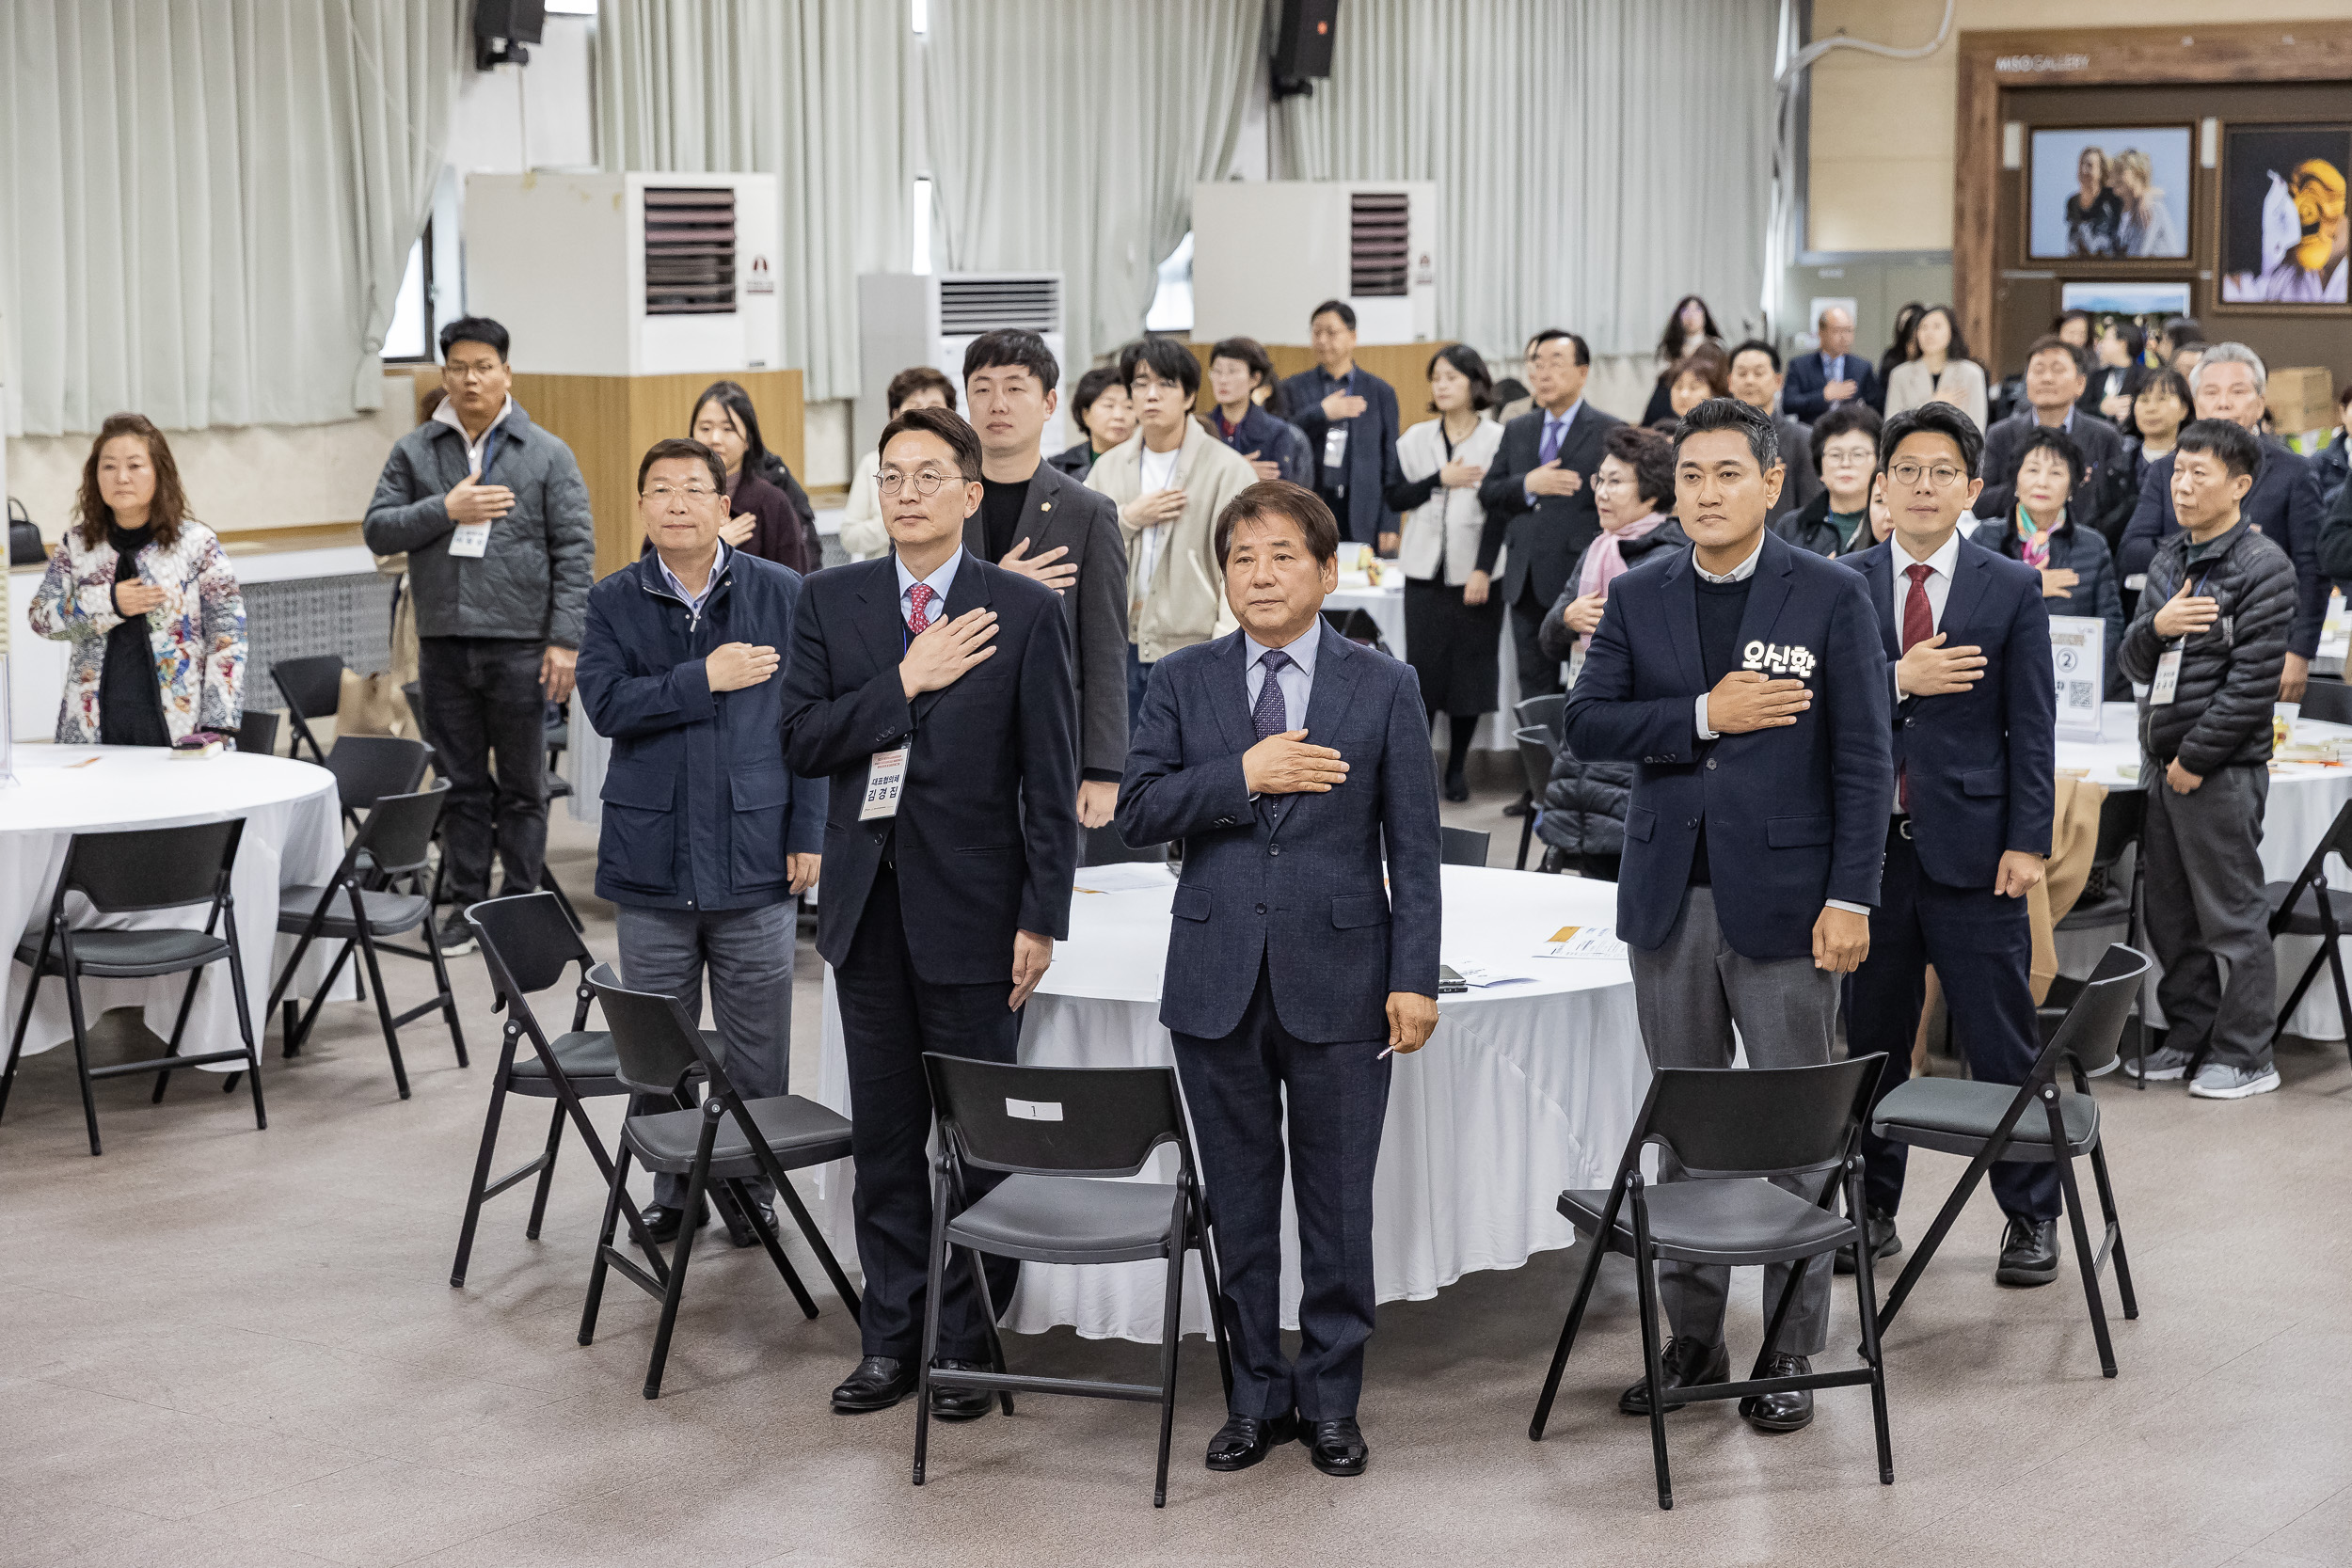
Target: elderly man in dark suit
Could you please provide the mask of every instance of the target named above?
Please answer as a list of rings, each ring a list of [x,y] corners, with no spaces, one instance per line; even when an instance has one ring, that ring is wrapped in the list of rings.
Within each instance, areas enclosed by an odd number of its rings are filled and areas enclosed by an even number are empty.
[[[1722,1069],[1733,1064],[1735,1025],[1752,1066],[1790,1067],[1827,1062],[1836,1032],[1840,983],[1867,956],[1893,793],[1886,680],[1878,625],[1858,575],[1779,539],[1764,519],[1785,478],[1770,418],[1736,399],[1701,403],[1677,430],[1676,515],[1693,548],[1616,578],[1564,716],[1567,747],[1587,760],[1638,763],[1625,820],[1617,927],[1630,950],[1638,1020],[1654,1067]],[[1729,1270],[1669,1263],[1660,1273],[1673,1336],[1663,1356],[1666,1391],[1730,1379],[1722,1324]],[[1804,1376],[1826,1342],[1830,1272],[1808,1267],[1759,1377]],[[1812,1419],[1812,1393],[1800,1389],[1742,1399],[1740,1414],[1763,1432],[1794,1432]],[[1767,1269],[1763,1300],[1768,1320],[1790,1277],[1786,1264]],[[1620,1410],[1649,1415],[1645,1381],[1621,1395]],[[1666,1180],[1681,1178],[1671,1152],[1661,1163]]]
[[[1584,551],[1601,531],[1590,482],[1604,454],[1601,441],[1608,428],[1624,422],[1585,404],[1582,396],[1592,362],[1589,348],[1580,336],[1549,327],[1534,339],[1526,362],[1537,406],[1505,426],[1501,446],[1479,492],[1486,520],[1478,553],[1477,570],[1492,574],[1497,554],[1508,546],[1501,595],[1510,611],[1517,654],[1517,679],[1522,697],[1561,691],[1561,666],[1543,652],[1540,638],[1545,618],[1564,586],[1577,579]]]
[[[2051,842],[2055,787],[2055,678],[2039,571],[1963,538],[1958,524],[1978,496],[1979,436],[1970,418],[1948,404],[1931,403],[1887,422],[1879,470],[1894,525],[1889,541],[1842,560],[1865,578],[1877,614],[1894,721],[1891,731],[1898,796],[1886,833],[1882,899],[1871,919],[1870,957],[1854,977],[1848,1005],[1849,1037],[1854,1053],[1885,1053],[1880,1096],[1906,1080],[1930,963],[1947,996],[1955,1038],[1978,1081],[2017,1085],[2031,1071],[2042,1044],[2030,978],[2031,939],[2026,895],[2042,879]],[[2056,1277],[2059,1185],[2050,1163],[2004,1162],[1993,1166],[1992,1186],[2008,1222],[1995,1280],[2016,1286],[2044,1285]],[[1877,1257],[1900,1250],[1894,1223],[1904,1181],[1907,1146],[1865,1133],[1869,1241]]]
[[[1394,554],[1398,544],[1397,524],[1382,498],[1385,487],[1396,479],[1394,449],[1401,428],[1395,390],[1382,379],[1354,364],[1357,315],[1343,300],[1332,299],[1318,305],[1311,318],[1311,334],[1318,367],[1285,379],[1281,389],[1292,421],[1304,433],[1316,464],[1313,489],[1335,514],[1346,541],[1375,546],[1382,554]]]
[[[1823,311],[1817,325],[1819,352],[1800,356],[1789,362],[1783,400],[1784,411],[1809,426],[1838,403],[1859,400],[1883,412],[1886,394],[1876,370],[1867,357],[1852,353],[1855,324],[1844,308],[1833,306]]]
[[[2117,465],[2123,455],[2123,436],[2112,423],[2077,406],[2088,383],[2072,347],[2055,335],[2038,339],[2029,351],[2024,381],[2026,407],[1988,427],[1982,435],[1981,478],[1983,489],[2004,488],[2014,481],[2026,436],[2036,425],[2062,429],[2073,439],[2083,461],[2084,474],[2074,489],[2074,508],[2080,520],[2097,527],[2112,506],[2108,499]]]
[[[1025,329],[983,333],[967,347],[963,369],[967,409],[981,444],[983,497],[979,510],[965,521],[964,548],[979,558],[1036,578],[1060,593],[1070,635],[1080,717],[1078,815],[1083,829],[1103,829],[1111,821],[1128,742],[1126,557],[1115,503],[1041,459],[1043,427],[1055,409],[1060,367],[1041,337]]]
[[[1248,487],[1221,514],[1215,538],[1238,630],[1163,658],[1146,695],[1120,799],[1119,830],[1136,847],[1184,839],[1187,853],[1175,901],[1162,1003],[1201,1158],[1233,1359],[1231,1413],[1206,1452],[1210,1470],[1243,1469],[1298,1434],[1323,1473],[1350,1477],[1365,1470],[1369,1451],[1356,1420],[1364,1346],[1373,1329],[1372,1187],[1388,1101],[1391,1053],[1419,1050],[1437,1023],[1441,862],[1436,788],[1417,678],[1408,666],[1341,638],[1321,621],[1320,605],[1337,584],[1338,524],[1306,489],[1274,480]],[[1282,1353],[1279,1310],[1285,1127],[1302,1255],[1301,1348],[1295,1363]]]
[[[983,500],[981,445],[968,423],[943,408],[902,411],[882,433],[878,489],[893,554],[813,574],[804,586],[786,669],[782,722],[788,763],[800,774],[831,777],[818,950],[834,968],[851,1090],[855,1235],[866,1288],[860,1321],[864,1359],[832,1395],[835,1412],[887,1409],[916,1389],[931,1217],[926,1148],[934,1117],[921,1058],[927,1050],[1008,1062],[1015,1058],[1021,1010],[1066,934],[1077,849],[1075,708],[1064,612],[1051,589],[974,557],[962,545],[966,521]],[[968,1270],[955,1270],[940,1307],[940,1364],[968,1369],[986,1359],[987,1324]],[[934,1386],[932,1414],[956,1420],[985,1415],[990,1394]],[[988,1300],[1001,1307],[1015,1284],[1016,1265],[989,1260]],[[974,1172],[979,1192],[995,1181]]]

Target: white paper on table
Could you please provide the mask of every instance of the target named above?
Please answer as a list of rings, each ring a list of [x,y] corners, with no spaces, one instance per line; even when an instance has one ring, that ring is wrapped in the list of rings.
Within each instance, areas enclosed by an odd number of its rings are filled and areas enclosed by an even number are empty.
[[[1166,889],[1174,883],[1174,875],[1166,863],[1135,862],[1083,868],[1077,873],[1075,892],[1105,894],[1127,891],[1147,891]]]
[[[1480,988],[1515,983],[1528,983],[1534,978],[1531,975],[1506,973],[1481,965],[1454,961],[1451,966],[1468,987]]]
[[[1534,950],[1534,956],[1538,958],[1623,959],[1627,955],[1627,945],[1615,937],[1613,927],[1605,925],[1562,927],[1549,942]]]

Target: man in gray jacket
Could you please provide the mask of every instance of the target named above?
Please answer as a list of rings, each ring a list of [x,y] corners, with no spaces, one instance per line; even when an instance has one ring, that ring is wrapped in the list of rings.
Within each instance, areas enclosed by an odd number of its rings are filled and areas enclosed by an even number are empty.
[[[502,895],[531,892],[541,882],[547,827],[544,704],[568,700],[593,574],[594,525],[585,486],[574,456],[561,439],[532,424],[510,394],[509,335],[496,321],[470,316],[449,324],[439,335],[446,398],[433,417],[395,443],[364,519],[365,542],[376,554],[406,553],[420,641],[421,719],[439,773],[452,783],[443,834],[452,911],[440,936],[444,954],[470,950],[470,931],[457,911],[487,896],[493,833],[503,872]]]

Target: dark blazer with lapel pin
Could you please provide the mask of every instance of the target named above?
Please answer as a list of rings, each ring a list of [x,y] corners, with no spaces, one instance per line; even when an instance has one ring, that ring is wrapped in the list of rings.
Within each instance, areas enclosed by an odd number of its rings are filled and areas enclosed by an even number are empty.
[[[1797,356],[1789,362],[1781,400],[1784,412],[1809,425],[1820,419],[1831,406],[1823,392],[1828,381],[1826,359],[1816,352]],[[1856,400],[1883,412],[1885,397],[1883,386],[1875,365],[1851,352],[1843,356],[1843,378],[1856,382]]]
[[[1573,497],[1540,497],[1531,509],[1525,489],[1526,476],[1538,467],[1546,413],[1540,406],[1506,423],[1494,464],[1479,489],[1486,518],[1477,565],[1491,572],[1498,549],[1508,547],[1502,602],[1516,605],[1531,579],[1537,597],[1548,607],[1578,571],[1585,549],[1601,531],[1590,481],[1603,456],[1602,442],[1608,429],[1624,422],[1585,402],[1570,423],[1558,454],[1562,467],[1581,473],[1584,483]]]
[[[994,653],[950,686],[907,702],[898,676],[904,638],[894,556],[831,568],[805,579],[784,675],[786,752],[796,773],[831,777],[818,947],[829,963],[845,961],[895,820],[859,821],[872,755],[914,736],[895,831],[895,855],[910,949],[920,978],[934,984],[985,984],[1008,978],[1016,929],[1065,938],[1077,853],[1075,697],[1070,671],[1066,621],[1053,590],[966,553],[955,574],[944,612],[949,619],[983,606],[997,611]]]
[[[1391,990],[1437,995],[1440,914],[1440,839],[1436,787],[1417,676],[1409,666],[1340,636],[1321,626],[1306,726],[1310,743],[1336,748],[1351,769],[1346,782],[1328,792],[1249,799],[1240,759],[1256,741],[1246,681],[1246,643],[1240,631],[1178,651],[1154,666],[1120,791],[1116,826],[1132,847],[1184,840],[1160,1013],[1162,1024],[1176,1033],[1218,1039],[1238,1029],[1264,962],[1280,1024],[1300,1040],[1327,1043],[1388,1038],[1386,998]]]
[[[1992,889],[2003,851],[2014,849],[2043,856],[2050,851],[2055,794],[2055,677],[2040,572],[1963,538],[1939,626],[1947,646],[1977,645],[1986,659],[1983,677],[1963,692],[1894,700],[1894,669],[1901,652],[1894,607],[1895,544],[1891,540],[1838,561],[1864,578],[1878,620],[1891,714],[1891,761],[1899,770],[1907,765],[1916,853],[1927,875],[1948,886]]]
[[[1789,545],[1767,529],[1740,626],[1741,667],[1807,681],[1815,700],[1795,724],[1698,740],[1694,700],[1707,691],[1698,634],[1692,549],[1644,564],[1613,580],[1605,611],[1565,711],[1566,745],[1581,759],[1638,763],[1627,814],[1619,896],[1619,937],[1645,950],[1663,944],[1678,914],[1703,816],[1719,923],[1733,949],[1753,959],[1809,957],[1813,927],[1828,899],[1876,907],[1893,794],[1886,678],[1880,634],[1861,579],[1843,565]]]
[[[1123,768],[1128,740],[1127,687],[1127,562],[1115,503],[1048,463],[1041,462],[1027,487],[1015,541],[1026,537],[1032,558],[1059,546],[1069,549],[1064,561],[1078,566],[1078,579],[1061,595],[1079,700],[1079,766],[1114,780]],[[976,511],[966,523],[964,546],[971,558],[983,558],[987,546],[982,513]]]

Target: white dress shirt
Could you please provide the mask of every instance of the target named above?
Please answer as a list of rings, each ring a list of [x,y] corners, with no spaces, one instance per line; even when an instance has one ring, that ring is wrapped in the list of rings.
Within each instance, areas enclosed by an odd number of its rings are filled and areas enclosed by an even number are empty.
[[[960,546],[942,566],[921,581],[930,587],[935,596],[927,607],[928,624],[935,625],[944,618],[946,603],[954,578],[965,552]],[[892,558],[899,591],[899,615],[903,626],[910,622],[914,611],[912,590],[917,581],[895,551]]]
[[[479,438],[469,436],[462,421],[452,404],[446,399],[437,406],[432,417],[433,420],[457,430],[466,446],[469,474],[480,474],[485,451],[490,436],[515,411],[516,405],[510,393],[497,416],[486,425]]]

